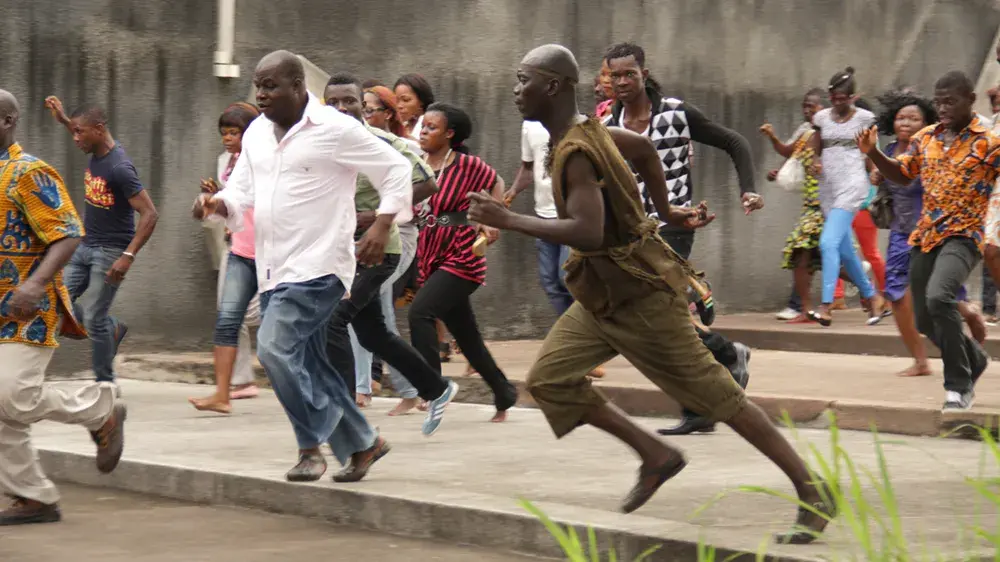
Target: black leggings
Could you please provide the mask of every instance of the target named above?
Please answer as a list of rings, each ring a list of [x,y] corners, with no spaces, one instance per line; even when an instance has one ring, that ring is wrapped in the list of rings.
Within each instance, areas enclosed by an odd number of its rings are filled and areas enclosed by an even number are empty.
[[[497,411],[505,411],[515,404],[517,396],[516,390],[499,368],[485,345],[478,328],[470,300],[472,293],[479,288],[479,284],[456,276],[443,270],[436,270],[417,292],[409,310],[409,322],[412,345],[434,369],[440,371],[439,346],[435,320],[440,319],[447,327],[470,364],[481,376],[493,392]]]
[[[347,325],[353,325],[358,341],[364,348],[381,357],[413,385],[424,400],[432,400],[442,395],[447,387],[447,382],[441,377],[439,368],[433,368],[424,361],[421,355],[397,335],[390,331],[383,316],[380,295],[382,285],[394,272],[399,261],[399,254],[386,254],[381,264],[371,267],[358,266],[350,292],[350,297],[340,301],[331,316],[327,329],[327,351],[330,361],[347,386],[352,396],[356,396],[356,382],[354,357]]]

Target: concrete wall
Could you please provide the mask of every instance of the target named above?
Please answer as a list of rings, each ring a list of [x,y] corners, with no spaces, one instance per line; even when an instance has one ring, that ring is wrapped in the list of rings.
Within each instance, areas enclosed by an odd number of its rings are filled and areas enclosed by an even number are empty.
[[[287,47],[329,70],[349,70],[389,82],[405,71],[422,71],[434,85],[439,99],[457,102],[470,110],[477,128],[471,145],[510,181],[518,163],[519,117],[510,100],[516,64],[527,49],[545,42],[562,42],[574,50],[588,74],[597,70],[603,49],[616,40],[634,40],[646,46],[652,71],[671,94],[687,98],[714,119],[744,133],[754,145],[759,179],[780,162],[755,131],[766,120],[786,134],[797,125],[800,94],[849,64],[857,68],[863,92],[874,95],[893,83],[905,82],[927,90],[941,73],[956,68],[977,74],[1000,21],[996,6],[984,0],[657,0],[619,0],[612,5],[596,0],[438,0],[431,2],[376,0],[366,3],[312,0],[237,0],[236,52],[244,76],[228,81],[212,77],[216,4],[210,0],[139,1],[119,0],[0,0],[0,86],[14,92],[26,107],[20,136],[27,149],[60,168],[79,200],[86,159],[42,109],[44,96],[57,93],[71,106],[87,100],[107,104],[116,138],[128,149],[162,214],[156,234],[132,270],[114,309],[132,325],[132,343],[170,347],[206,346],[214,317],[215,274],[207,260],[202,229],[187,215],[200,178],[212,174],[219,145],[215,124],[219,111],[230,101],[245,96],[255,61],[269,50]],[[778,269],[782,244],[798,213],[799,198],[760,185],[769,205],[763,212],[746,219],[739,209],[734,169],[723,153],[699,146],[696,165],[696,196],[709,200],[720,219],[698,237],[693,259],[709,272],[724,311],[778,308],[789,291],[790,275]],[[553,318],[538,284],[532,241],[511,233],[491,250],[488,284],[476,296],[477,315],[490,338],[540,336]],[[522,198],[516,208],[527,212],[531,197]],[[592,108],[589,91],[580,100]]]

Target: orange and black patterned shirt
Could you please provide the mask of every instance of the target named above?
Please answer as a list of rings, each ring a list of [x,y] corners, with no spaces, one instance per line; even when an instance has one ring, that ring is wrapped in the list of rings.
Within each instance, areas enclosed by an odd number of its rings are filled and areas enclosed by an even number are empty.
[[[83,237],[83,226],[62,180],[57,171],[44,162],[23,152],[17,143],[4,150],[0,150],[0,186],[4,191],[0,201],[0,330],[0,343],[18,343],[49,347],[58,346],[55,338],[60,314],[71,314],[71,301],[60,272],[50,283],[36,315],[26,320],[16,320],[10,315],[9,302],[15,290],[39,265],[48,246],[64,238]]]
[[[906,154],[895,157],[902,167],[902,174],[911,179],[920,179],[924,188],[922,213],[909,240],[911,245],[920,247],[923,252],[929,252],[950,237],[966,237],[974,240],[981,250],[984,242],[983,225],[991,192],[1000,171],[1000,138],[985,128],[977,115],[956,137],[949,148],[945,146],[945,127],[939,124],[927,127],[915,135]]]

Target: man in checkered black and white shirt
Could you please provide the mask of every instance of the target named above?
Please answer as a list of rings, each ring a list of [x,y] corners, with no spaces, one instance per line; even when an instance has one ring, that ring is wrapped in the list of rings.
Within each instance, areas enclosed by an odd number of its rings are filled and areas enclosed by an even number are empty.
[[[763,206],[762,198],[754,192],[754,169],[748,141],[739,133],[710,121],[695,107],[679,99],[663,96],[645,66],[645,53],[641,47],[632,43],[621,43],[611,46],[604,57],[610,69],[616,102],[611,113],[603,122],[607,127],[622,127],[649,137],[660,156],[669,191],[670,204],[686,207],[692,206],[691,142],[695,141],[725,150],[734,162],[738,176],[743,208],[747,214]],[[729,368],[737,382],[745,387],[749,376],[748,367],[750,352],[745,345],[731,342],[719,334],[697,329],[702,340],[718,361]],[[694,242],[694,231],[660,221],[661,237],[683,258],[688,259]],[[685,411],[683,420],[678,427],[660,430],[660,434],[671,435],[714,431],[714,424],[691,411]],[[641,179],[637,174],[637,180],[648,216],[660,219]]]

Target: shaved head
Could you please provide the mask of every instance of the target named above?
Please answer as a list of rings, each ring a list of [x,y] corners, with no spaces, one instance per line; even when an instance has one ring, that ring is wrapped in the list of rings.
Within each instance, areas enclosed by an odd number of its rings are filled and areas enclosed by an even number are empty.
[[[20,111],[19,105],[15,96],[6,90],[0,89],[0,119],[8,117],[13,117],[15,121],[19,115]]]
[[[14,138],[20,111],[19,105],[14,95],[7,91],[0,89],[0,154],[5,153],[8,147],[14,143]]]
[[[579,82],[579,66],[572,52],[564,46],[555,44],[548,44],[536,48],[529,52],[522,60],[521,65],[545,74],[550,74],[554,77],[567,79],[574,84]]]
[[[518,82],[514,90],[515,102],[525,120],[532,121],[544,121],[552,119],[561,119],[564,115],[568,119],[578,113],[576,102],[576,86],[579,82],[579,66],[572,52],[562,45],[548,44],[533,49],[523,58],[517,73]]]
[[[301,118],[308,103],[308,95],[305,82],[305,70],[299,57],[289,51],[279,50],[271,53],[262,58],[256,68],[253,82],[256,89],[257,105],[265,117],[288,129]]]
[[[266,69],[271,69],[276,70],[278,75],[294,80],[296,79],[305,80],[305,72],[304,67],[300,59],[294,54],[285,50],[279,50],[268,54],[261,59],[257,66],[257,72]]]

